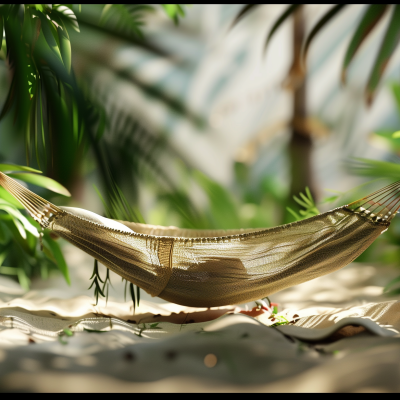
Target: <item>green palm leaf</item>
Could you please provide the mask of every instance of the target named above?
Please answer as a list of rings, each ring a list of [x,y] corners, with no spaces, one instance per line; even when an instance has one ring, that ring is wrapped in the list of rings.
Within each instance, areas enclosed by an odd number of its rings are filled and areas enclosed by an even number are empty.
[[[340,11],[347,5],[345,4],[338,4],[331,8],[317,23],[311,31],[307,37],[306,41],[305,42],[303,53],[303,61],[305,62],[310,44],[318,33],[325,27],[327,23],[331,21],[337,14]]]
[[[264,48],[264,52],[265,52],[270,40],[275,33],[278,29],[286,20],[289,17],[302,5],[299,4],[291,4],[284,12],[276,21],[273,25],[269,33],[265,42]]]
[[[248,4],[244,6],[235,18],[231,25],[231,29],[246,15],[251,11],[258,6],[260,6],[260,4]]]
[[[385,34],[368,82],[366,88],[365,96],[368,106],[372,103],[378,85],[390,59],[400,40],[400,5],[396,5],[393,10],[392,17],[389,23]]]
[[[345,82],[347,69],[350,63],[354,57],[359,48],[379,21],[384,14],[388,6],[384,4],[374,4],[369,6],[362,18],[355,32],[354,33],[346,52],[343,63],[342,70],[342,81]]]

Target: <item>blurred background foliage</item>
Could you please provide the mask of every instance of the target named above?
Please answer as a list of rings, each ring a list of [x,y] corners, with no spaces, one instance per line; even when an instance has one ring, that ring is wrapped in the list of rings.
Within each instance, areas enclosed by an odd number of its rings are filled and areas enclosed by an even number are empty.
[[[0,108],[0,169],[34,187],[35,192],[58,205],[71,205],[89,209],[112,218],[188,228],[220,229],[269,227],[307,217],[354,200],[398,178],[400,99],[398,43],[400,36],[400,5],[333,6],[211,5],[35,5],[0,5]],[[60,270],[68,282],[68,271],[58,243],[45,232],[42,241],[37,224],[1,189],[0,194],[0,274],[14,275],[26,289],[32,277],[39,275],[44,279],[53,270]],[[400,223],[396,220],[393,227],[357,260],[368,262],[382,262],[400,266]],[[101,281],[96,266],[94,276],[98,296]],[[330,193],[322,195],[322,189],[331,189]]]

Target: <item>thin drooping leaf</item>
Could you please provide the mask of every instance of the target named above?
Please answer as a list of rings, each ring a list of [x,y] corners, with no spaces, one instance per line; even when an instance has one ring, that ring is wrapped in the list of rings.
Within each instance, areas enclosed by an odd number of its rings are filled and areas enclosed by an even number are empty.
[[[43,172],[41,171],[36,169],[30,168],[32,167],[22,166],[8,163],[6,164],[0,164],[0,171],[5,172],[17,171],[21,171],[32,172],[41,174]]]
[[[31,104],[29,93],[29,82],[28,78],[30,70],[30,64],[29,59],[30,55],[29,50],[26,46],[22,44],[21,40],[24,36],[24,28],[20,21],[14,21],[19,13],[23,6],[17,5],[3,5],[1,11],[6,11],[3,15],[3,20],[7,46],[7,58],[10,66],[18,66],[17,68],[13,68],[12,81],[8,91],[7,98],[4,104],[1,112],[0,119],[12,110],[14,121],[22,133],[26,128],[28,116]]]
[[[109,185],[108,202],[106,202],[100,192],[94,184],[94,188],[102,202],[104,206],[106,213],[106,217],[113,219],[129,221],[133,222],[146,223],[143,217],[138,209],[130,205],[128,201],[116,183],[111,175],[109,175]]]
[[[17,275],[18,273],[17,268],[10,267],[4,266],[0,266],[0,272],[1,274],[10,275]]]
[[[98,260],[94,259],[94,268],[93,273],[90,279],[94,278],[91,284],[88,289],[90,289],[95,285],[94,295],[96,300],[96,306],[98,303],[98,298],[100,294],[102,297],[106,297],[103,292],[103,291],[100,286],[99,281],[103,283],[103,281],[100,276],[99,274],[98,267]]]
[[[127,286],[128,282],[129,281],[125,280],[124,291],[124,300],[126,303],[126,298]],[[124,278],[122,278],[122,281],[124,281]]]
[[[310,190],[309,187],[306,187],[305,190],[307,197],[314,206],[314,201]]]
[[[41,129],[42,143],[44,149],[46,146],[45,135],[44,128],[43,109],[43,97],[41,85],[39,85],[38,96],[39,96],[38,99],[40,106],[40,127]],[[47,163],[47,156],[45,151],[44,155],[44,159],[46,165]]]
[[[286,207],[286,210],[294,217],[296,221],[300,221],[302,218],[293,210],[289,207]]]
[[[57,266],[58,268],[62,273],[68,285],[72,284],[71,283],[68,268],[60,248],[58,244],[53,239],[52,240],[48,234],[44,234],[43,239],[46,243],[50,249],[53,256],[56,261]]]
[[[369,34],[374,28],[384,14],[386,10],[388,5],[384,4],[371,4],[367,9],[354,33],[346,52],[343,63],[342,70],[342,82],[344,83],[346,79],[346,75],[347,69],[350,63],[354,57],[359,48]]]
[[[395,153],[400,154],[400,131],[393,132],[393,130],[385,129],[383,130],[378,130],[370,134],[371,140],[381,146],[385,146],[389,151]]]
[[[102,289],[103,293],[105,293],[106,297],[106,306],[108,302],[109,292],[109,288],[110,284],[112,286],[110,278],[110,271],[107,267],[106,276],[106,277],[104,281]]]
[[[347,164],[350,171],[357,175],[375,177],[396,178],[397,180],[400,175],[400,164],[384,161],[373,160],[361,158],[354,158],[352,163]]]
[[[48,45],[51,49],[57,56],[61,61],[63,59],[62,58],[59,47],[58,40],[58,36],[52,21],[48,19],[47,18],[44,14],[39,12],[38,14],[39,14],[41,21],[41,25],[43,34]]]
[[[321,29],[325,27],[328,22],[340,11],[347,5],[345,4],[338,4],[330,9],[317,23],[313,28],[309,34],[305,42],[303,53],[303,62],[305,62],[310,44],[315,37],[320,31]]]
[[[30,129],[31,127],[30,121],[29,121],[26,128],[26,149],[25,147],[26,154],[26,162],[29,166],[30,161],[30,157],[31,141],[31,137],[32,137]]]
[[[260,6],[260,4],[246,4],[241,10],[232,23],[230,28],[232,29],[240,20],[252,10],[258,6]]]
[[[28,260],[31,261],[31,257],[35,257],[36,239],[33,235],[27,235],[25,230],[23,226],[20,221],[13,216],[9,214],[0,214],[0,218],[9,231],[11,235],[11,239],[7,246],[7,250],[8,254],[14,254],[14,259],[17,260],[15,267],[21,265]],[[31,264],[28,268],[30,269],[34,264],[28,263]]]
[[[70,73],[71,69],[71,46],[69,37],[67,32],[66,29],[62,29],[59,25],[57,28],[60,44],[60,50],[62,58],[64,65],[66,68],[68,73]]]
[[[104,23],[108,17],[108,14],[112,6],[112,4],[105,4],[102,11],[100,18],[100,24]]]
[[[3,263],[7,256],[7,251],[2,251],[4,252],[0,253],[0,268],[3,264]],[[3,230],[5,228],[0,222],[0,229]],[[4,236],[8,236],[6,232],[4,235]]]
[[[133,304],[133,309],[135,313],[136,305],[136,300],[134,291],[134,287],[132,283],[129,284],[131,297]]]
[[[306,202],[308,206],[312,206],[313,204],[308,197],[307,197],[302,193],[300,193],[300,197],[302,197],[302,199]]]
[[[22,224],[24,229],[29,232],[36,237],[39,237],[39,234],[36,228],[28,221],[26,217],[21,214],[19,210],[16,209],[9,204],[5,201],[0,199],[0,210],[2,210],[14,217],[14,221],[16,219],[20,221]]]
[[[39,152],[38,145],[38,112],[39,108],[38,104],[39,98],[37,92],[34,97],[35,97],[34,108],[34,114],[33,118],[34,126],[34,133],[35,149],[36,157],[39,168],[41,168]]]
[[[395,5],[393,11],[392,16],[383,39],[369,79],[366,88],[365,98],[368,105],[371,105],[378,85],[390,59],[400,40],[400,5]]]
[[[322,204],[329,203],[336,201],[340,196],[329,196],[331,197],[324,198],[322,202]]]
[[[103,281],[100,276],[99,274],[98,267],[98,260],[96,259],[94,259],[94,269],[92,274],[90,278],[91,279],[96,278],[101,282],[103,283]]]
[[[395,284],[400,282],[400,276],[397,277],[392,280],[384,287],[383,291],[386,292],[394,285],[395,285]]]
[[[394,82],[391,86],[393,96],[395,100],[398,112],[400,115],[400,85],[398,82]]]
[[[26,232],[23,226],[19,221],[18,219],[14,218],[12,219],[14,224],[17,229],[23,240],[26,240],[27,238]]]
[[[24,269],[22,268],[17,268],[17,272],[18,280],[22,288],[26,290],[27,291],[29,290],[30,282],[30,280],[27,275]]]
[[[270,30],[264,45],[264,53],[266,50],[270,40],[275,33],[278,29],[286,20],[289,17],[296,11],[301,4],[293,4],[289,6],[275,22]]]
[[[0,222],[0,245],[4,245],[3,246],[7,244],[10,238],[10,236],[9,232],[4,224]],[[7,254],[7,251],[2,251],[4,252],[0,254],[0,266],[1,266]]]
[[[400,294],[400,288],[399,288],[386,292],[385,293],[386,295],[391,296],[395,296]]]
[[[13,78],[10,89],[8,92],[7,97],[0,114],[0,120],[4,118],[4,117],[10,110],[11,109],[15,99],[16,85],[16,80],[17,79]]]
[[[301,206],[305,208],[308,208],[309,206],[310,205],[305,202],[301,200],[296,196],[293,196],[294,200]]]
[[[0,15],[0,52],[2,48],[3,30],[3,18],[1,14]]]
[[[11,176],[10,177],[24,181],[38,186],[43,187],[56,193],[69,197],[71,196],[70,192],[63,186],[57,182],[50,178],[43,176],[33,174],[23,173],[12,173],[7,175]]]

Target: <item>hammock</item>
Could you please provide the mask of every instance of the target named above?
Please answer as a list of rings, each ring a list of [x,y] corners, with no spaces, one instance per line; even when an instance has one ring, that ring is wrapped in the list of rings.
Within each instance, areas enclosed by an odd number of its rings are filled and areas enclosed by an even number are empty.
[[[344,267],[357,257],[382,233],[387,230],[400,205],[400,180],[362,199],[305,220],[267,229],[211,230],[196,230],[157,226],[107,219],[84,209],[56,206],[38,196],[0,171],[0,185],[20,201],[34,219],[44,228],[50,229],[58,235],[92,256],[112,271],[154,296],[182,305],[196,307],[211,307],[242,303],[260,299],[286,288],[324,275]]]

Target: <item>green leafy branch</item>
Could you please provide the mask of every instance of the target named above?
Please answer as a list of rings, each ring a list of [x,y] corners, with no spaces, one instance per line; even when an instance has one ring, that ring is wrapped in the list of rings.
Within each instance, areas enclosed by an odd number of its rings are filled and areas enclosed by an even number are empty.
[[[45,280],[51,270],[59,270],[63,275],[67,283],[70,284],[68,268],[59,246],[50,233],[46,231],[42,232],[38,223],[28,215],[26,217],[21,211],[25,208],[1,186],[0,189],[0,274],[11,276],[15,278],[25,290],[29,289],[31,278],[39,274]],[[28,167],[9,164],[0,164],[0,171],[7,172],[9,176],[28,182],[65,195],[69,195],[68,191],[61,185],[49,178],[35,174],[31,172],[41,172]],[[12,174],[8,171],[18,171]]]
[[[297,222],[298,221],[309,218],[316,215],[320,213],[315,203],[310,191],[308,187],[305,188],[305,194],[301,193],[299,194],[300,198],[294,195],[293,198],[300,206],[304,208],[299,210],[298,213],[289,207],[287,207],[287,211],[291,213]]]
[[[26,131],[27,149],[34,143],[37,150],[38,144],[38,139],[44,140],[46,131],[52,128],[51,124],[45,123],[46,119],[44,113],[48,113],[48,108],[44,107],[46,100],[52,96],[50,92],[54,82],[58,83],[58,89],[53,93],[59,93],[59,97],[65,97],[65,92],[74,91],[74,82],[71,72],[71,47],[68,31],[69,27],[79,31],[78,22],[71,5],[46,5],[42,4],[30,5],[0,5],[0,25],[5,30],[5,41],[9,62],[14,71],[12,83],[0,117],[2,118],[12,110],[19,127]]]

